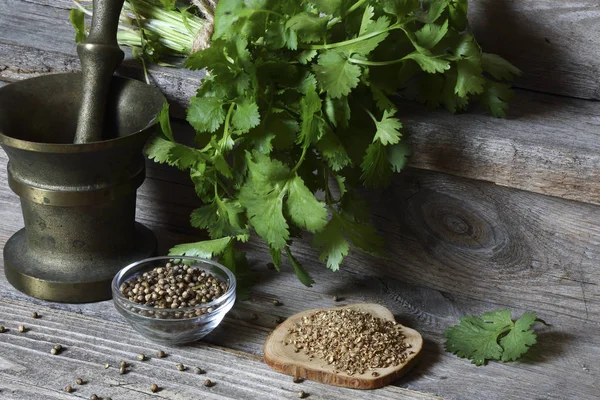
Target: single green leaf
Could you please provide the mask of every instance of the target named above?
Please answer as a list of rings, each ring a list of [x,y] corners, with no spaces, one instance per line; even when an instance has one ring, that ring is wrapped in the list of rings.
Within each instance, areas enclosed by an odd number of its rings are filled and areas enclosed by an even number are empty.
[[[327,131],[327,133],[320,139],[316,145],[318,149],[326,160],[330,168],[334,171],[339,171],[351,164],[351,160],[344,146],[338,136],[332,131]]]
[[[289,19],[286,24],[286,28],[290,29],[296,33],[298,38],[304,43],[310,43],[322,40],[328,20],[328,18],[321,17],[317,15],[302,12],[297,14],[296,14]]]
[[[449,13],[451,26],[457,31],[460,32],[464,31],[467,27],[468,0],[452,0],[449,5]]]
[[[315,283],[314,281],[308,272],[291,253],[287,245],[285,249],[287,255],[298,278],[305,286],[310,287]]]
[[[398,18],[402,20],[402,19],[406,18],[409,14],[419,9],[419,0],[381,0],[382,7],[385,12]]]
[[[193,243],[189,243],[177,245],[170,249],[169,255],[176,256],[188,256],[209,259],[216,255],[222,254],[232,239],[231,237],[224,237],[219,239],[207,240]]]
[[[448,8],[449,4],[449,0],[426,0],[425,3],[429,3],[429,6],[423,22],[432,23],[438,20],[444,11]]]
[[[426,24],[419,30],[415,32],[415,36],[418,44],[422,47],[427,49],[431,49],[437,45],[446,35],[448,32],[448,19],[442,25],[433,23]]]
[[[85,41],[87,36],[85,24],[85,16],[84,12],[79,9],[75,8],[70,10],[69,19],[71,24],[75,30],[76,33],[75,42],[78,43]]]
[[[536,322],[536,314],[532,312],[525,312],[515,323],[513,329],[505,336],[500,340],[500,344],[503,348],[502,361],[514,361],[520,357],[532,346],[537,342],[536,336],[533,330],[530,329],[532,325]]]
[[[398,173],[407,165],[409,157],[413,154],[408,144],[403,141],[387,148],[387,157],[389,162],[392,166],[393,171]]]
[[[410,59],[414,61],[426,72],[431,74],[438,73],[442,73],[445,71],[450,69],[450,65],[449,61],[442,56],[429,56],[418,52],[414,52],[405,56],[404,59]]]
[[[486,53],[482,53],[482,64],[483,70],[491,75],[496,79],[501,80],[512,80],[516,76],[520,76],[522,73],[522,71],[506,60],[498,55],[494,54]]]
[[[247,98],[238,103],[232,117],[232,124],[240,133],[245,133],[249,131],[260,124],[260,117],[258,105],[253,101]]]
[[[378,140],[380,142],[385,146],[398,143],[400,140],[401,135],[400,130],[402,128],[402,124],[398,119],[393,117],[397,111],[394,109],[391,110],[385,110],[382,117],[381,121],[377,121],[371,114],[371,116],[375,123],[377,129],[373,140],[374,141]]]
[[[490,112],[494,117],[506,117],[506,111],[508,108],[508,101],[514,97],[514,93],[508,85],[487,80],[484,86],[484,91],[480,97],[480,101]]]
[[[324,52],[319,56],[317,65],[313,65],[313,70],[320,87],[328,93],[333,98],[337,98],[348,95],[358,84],[361,73],[361,68],[357,65],[351,64],[340,52],[333,50],[329,50]]]
[[[164,103],[161,112],[158,114],[157,119],[160,125],[162,133],[166,136],[169,140],[174,141],[173,135],[170,123],[169,107],[169,103]]]
[[[212,97],[192,97],[187,112],[187,120],[197,132],[214,132],[221,126],[225,119],[226,113],[223,107],[223,103],[220,99]]]
[[[152,139],[145,147],[145,154],[152,160],[159,163],[167,163],[173,165],[170,161],[170,157],[169,157],[171,149],[177,145],[173,142],[165,139],[161,137],[157,136]]]
[[[327,267],[333,271],[339,270],[340,265],[344,257],[348,255],[350,247],[348,242],[344,236],[344,227],[341,218],[337,213],[333,213],[331,220],[327,224],[324,229],[314,235],[312,242],[312,247],[319,249],[319,260],[322,262],[326,262]]]
[[[457,81],[455,89],[455,93],[460,97],[465,97],[470,94],[481,94],[484,90],[485,79],[482,75],[482,71],[480,61],[479,59],[472,57],[471,57],[456,61],[457,69]]]
[[[288,196],[286,202],[287,209],[292,221],[297,225],[306,229],[311,232],[316,232],[322,229],[326,225],[327,211],[324,203],[316,199],[314,195],[306,186],[303,180],[299,176],[295,176],[287,182],[287,188]]]
[[[392,174],[392,170],[387,158],[386,150],[383,144],[379,141],[375,141],[369,145],[361,163],[362,174],[361,178],[366,186],[371,187],[381,187],[389,183]]]

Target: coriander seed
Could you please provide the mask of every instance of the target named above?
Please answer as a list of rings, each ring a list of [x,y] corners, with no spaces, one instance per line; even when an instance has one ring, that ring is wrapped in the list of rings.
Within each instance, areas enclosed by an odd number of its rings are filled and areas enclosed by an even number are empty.
[[[127,372],[127,371],[126,367],[122,366],[121,366],[119,370],[119,373],[122,374],[126,374]]]
[[[333,295],[332,298],[333,301],[335,302],[339,301],[339,299],[337,295]]]
[[[166,357],[166,353],[162,350],[159,350],[156,355],[157,355],[158,358],[162,358]]]
[[[299,392],[298,393],[298,397],[300,398],[304,398],[308,397],[308,393],[304,392],[305,391],[301,391]]]
[[[58,354],[58,350],[57,352],[56,348],[52,348],[50,351],[50,352],[52,355],[56,355]]]
[[[122,368],[126,368],[127,367],[127,363],[125,361],[121,361],[120,363],[120,367]]]
[[[63,349],[62,345],[58,344],[56,345],[54,345],[53,348],[54,349],[59,352]]]
[[[150,391],[153,393],[157,392],[159,389],[158,385],[154,383],[150,386]]]
[[[257,313],[252,313],[251,316],[251,320],[257,320],[259,317]]]
[[[141,353],[137,355],[137,359],[140,361],[144,361],[146,358],[144,354]]]
[[[103,366],[104,369],[107,369],[111,366],[107,363],[105,363]]]
[[[71,386],[72,385],[66,385],[64,389],[67,393],[71,393],[73,390]]]
[[[76,381],[76,384],[81,385],[82,385],[86,382],[81,378],[78,378],[74,381]]]
[[[215,384],[209,379],[206,379],[203,384],[206,387],[211,387]]]
[[[92,400],[100,400],[100,399],[96,394],[92,394],[89,399]]]
[[[380,375],[377,371],[373,371],[371,375],[374,377],[379,377]]]
[[[24,325],[19,325],[18,327],[18,331],[22,333],[26,332],[26,329]]]
[[[185,370],[185,366],[183,364],[179,363],[177,365],[176,363],[176,367],[179,371],[183,371]]]
[[[278,324],[282,324],[280,323],[284,322],[285,319],[282,317],[280,316],[276,318],[275,321]]]
[[[0,333],[5,333],[7,330],[4,326],[0,325]]]
[[[270,262],[266,264],[267,268],[271,270],[274,270],[275,268],[275,267],[274,263]]]
[[[293,380],[294,383],[300,383],[304,382],[304,379],[299,377],[294,377]]]
[[[40,317],[40,315],[36,312],[35,311],[31,313],[33,314],[31,315],[33,319],[36,319]]]
[[[206,371],[199,367],[195,367],[195,373],[198,374],[205,374],[206,372]]]
[[[275,306],[281,306],[282,304],[281,302],[275,299],[275,300],[272,301],[272,304]]]

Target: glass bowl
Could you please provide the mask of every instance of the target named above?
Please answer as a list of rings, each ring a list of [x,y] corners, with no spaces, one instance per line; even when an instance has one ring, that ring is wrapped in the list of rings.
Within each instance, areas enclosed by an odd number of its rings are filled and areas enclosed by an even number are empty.
[[[166,344],[183,344],[201,339],[213,330],[222,320],[225,315],[233,306],[236,296],[236,279],[230,270],[216,262],[199,258],[185,256],[180,258],[161,256],[146,259],[130,264],[118,272],[114,278],[111,285],[114,304],[117,310],[131,324],[133,328],[145,337],[153,341]],[[182,308],[157,308],[136,303],[130,300],[121,293],[120,288],[123,283],[158,266],[164,266],[169,262],[178,265],[188,265],[189,267],[206,271],[227,284],[226,292],[214,300],[209,302]]]

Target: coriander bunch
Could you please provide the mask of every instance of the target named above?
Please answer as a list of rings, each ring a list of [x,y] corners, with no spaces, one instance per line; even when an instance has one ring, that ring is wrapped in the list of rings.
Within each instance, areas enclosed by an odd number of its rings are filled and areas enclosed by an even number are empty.
[[[312,245],[330,270],[336,271],[352,246],[372,254],[379,254],[383,242],[369,222],[367,206],[354,195],[358,186],[383,187],[406,165],[410,151],[403,138],[400,113],[389,97],[397,94],[436,107],[442,105],[452,112],[464,110],[472,99],[481,102],[494,116],[503,116],[512,93],[504,81],[521,72],[498,55],[483,53],[467,25],[467,0],[309,0],[289,2],[270,0],[220,0],[217,7],[211,47],[190,55],[185,62],[186,68],[209,71],[187,109],[187,120],[196,129],[195,146],[187,146],[175,141],[168,125],[168,108],[159,116],[164,132],[147,147],[147,154],[157,162],[165,162],[188,172],[198,195],[205,204],[191,213],[191,225],[208,231],[211,240],[175,246],[171,253],[206,257],[217,256],[234,271],[245,261],[234,245],[248,240],[252,230],[268,244],[273,263],[278,270],[286,256],[302,282],[308,286],[314,281],[291,253],[290,244],[305,231],[312,233]]]

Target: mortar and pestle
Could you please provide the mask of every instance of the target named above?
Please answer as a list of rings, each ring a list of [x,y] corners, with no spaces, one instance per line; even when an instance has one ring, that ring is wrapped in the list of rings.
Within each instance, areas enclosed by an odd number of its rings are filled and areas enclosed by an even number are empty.
[[[92,26],[87,40],[77,47],[82,66],[82,73],[49,75],[13,83],[0,88],[0,144],[8,156],[8,180],[10,188],[20,197],[25,228],[14,234],[4,246],[4,264],[6,277],[14,287],[31,296],[52,301],[77,303],[98,301],[111,298],[110,281],[119,270],[130,263],[153,255],[156,251],[156,239],[151,231],[135,221],[136,191],[145,178],[145,163],[142,151],[144,144],[157,128],[155,118],[166,101],[158,89],[135,80],[112,76],[124,56],[116,41],[118,19],[124,0],[94,0]]]

